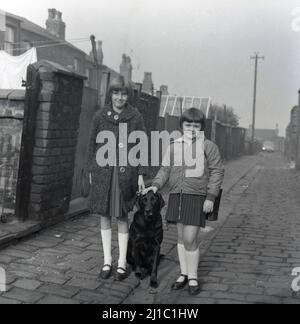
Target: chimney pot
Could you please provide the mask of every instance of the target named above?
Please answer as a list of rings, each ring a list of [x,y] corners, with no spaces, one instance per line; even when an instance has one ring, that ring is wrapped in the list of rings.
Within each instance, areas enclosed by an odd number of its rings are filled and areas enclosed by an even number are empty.
[[[152,79],[152,72],[145,72],[144,75],[143,87],[143,91],[146,93],[151,93],[151,94],[153,93],[154,85]]]
[[[132,81],[132,70],[133,70],[130,57],[125,54],[123,54],[122,57],[122,61],[120,65],[120,73],[126,80],[131,81]]]
[[[169,94],[168,90],[168,86],[166,85],[161,85],[160,90],[163,96],[164,95],[168,95]]]
[[[58,11],[57,10],[56,15],[57,19],[61,21],[62,21],[62,13]]]
[[[50,9],[48,9],[49,16],[46,22],[46,27],[48,32],[60,39],[63,40],[65,40],[65,30],[66,26],[64,22],[62,20],[62,13],[54,8]]]
[[[48,18],[50,19],[54,19],[55,17],[55,12],[56,10],[52,8],[50,9],[48,9]]]

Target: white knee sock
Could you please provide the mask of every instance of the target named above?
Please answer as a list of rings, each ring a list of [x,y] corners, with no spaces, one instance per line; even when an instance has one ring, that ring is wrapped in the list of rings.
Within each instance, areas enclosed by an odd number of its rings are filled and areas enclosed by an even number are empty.
[[[188,273],[187,264],[186,251],[183,244],[178,244],[177,246],[178,252],[178,256],[180,264],[181,272],[182,275],[186,275],[187,277]],[[181,278],[179,278],[183,281],[185,279]]]
[[[110,229],[106,230],[101,230],[102,242],[103,246],[104,260],[104,265],[112,265],[112,255],[111,251],[112,241],[112,230]]]
[[[200,258],[200,252],[198,248],[196,251],[186,251],[187,260],[188,278],[191,279],[198,279],[198,269]]]
[[[127,252],[129,235],[128,233],[124,234],[125,233],[120,233],[118,234],[119,250],[119,256],[118,267],[120,267],[126,269],[127,262],[126,257],[127,259]]]

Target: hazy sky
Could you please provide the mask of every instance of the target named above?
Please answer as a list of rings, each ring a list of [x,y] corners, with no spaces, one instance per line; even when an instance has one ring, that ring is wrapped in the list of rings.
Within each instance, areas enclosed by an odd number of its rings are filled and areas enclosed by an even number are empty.
[[[211,96],[214,102],[233,106],[241,118],[241,125],[248,127],[251,122],[253,93],[254,63],[250,58],[256,50],[266,57],[266,61],[260,61],[259,66],[257,106],[257,128],[273,128],[279,123],[282,135],[289,120],[290,109],[297,104],[297,92],[300,87],[300,32],[293,31],[292,22],[296,17],[292,17],[292,10],[300,6],[300,0],[115,0],[25,0],[1,0],[0,9],[22,16],[44,27],[48,14],[48,8],[55,8],[63,12],[63,19],[67,24],[66,35],[67,39],[82,38],[95,34],[97,39],[103,40],[104,63],[118,71],[122,53],[126,53],[132,57],[134,68],[134,81],[141,82],[145,71],[153,72],[153,79],[156,87],[162,84],[168,84],[171,94],[201,96]],[[90,42],[76,44],[86,51],[90,51]]]

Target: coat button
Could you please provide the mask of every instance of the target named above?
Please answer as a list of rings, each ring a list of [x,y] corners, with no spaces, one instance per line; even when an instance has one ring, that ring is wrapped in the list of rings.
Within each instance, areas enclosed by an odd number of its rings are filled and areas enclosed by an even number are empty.
[[[123,143],[119,143],[119,148],[123,149],[124,148],[124,144]]]
[[[121,173],[125,173],[126,170],[125,167],[121,167],[120,170]]]
[[[116,121],[119,120],[119,116],[117,115],[115,115],[114,118]]]
[[[113,115],[112,114],[112,112],[110,111],[106,114],[109,116]]]

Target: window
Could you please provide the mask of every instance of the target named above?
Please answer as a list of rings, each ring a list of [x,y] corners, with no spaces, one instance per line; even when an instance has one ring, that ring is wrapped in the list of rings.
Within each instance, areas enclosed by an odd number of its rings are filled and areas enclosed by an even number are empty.
[[[13,55],[14,46],[15,40],[15,32],[14,28],[6,26],[5,38],[4,47],[5,51],[12,55]]]
[[[74,61],[74,70],[78,72],[80,72],[81,69],[80,64],[80,60],[77,58],[75,58]]]
[[[87,80],[85,80],[85,86],[90,87],[91,85],[90,79],[91,75],[91,73],[90,69],[86,69],[86,74]]]

